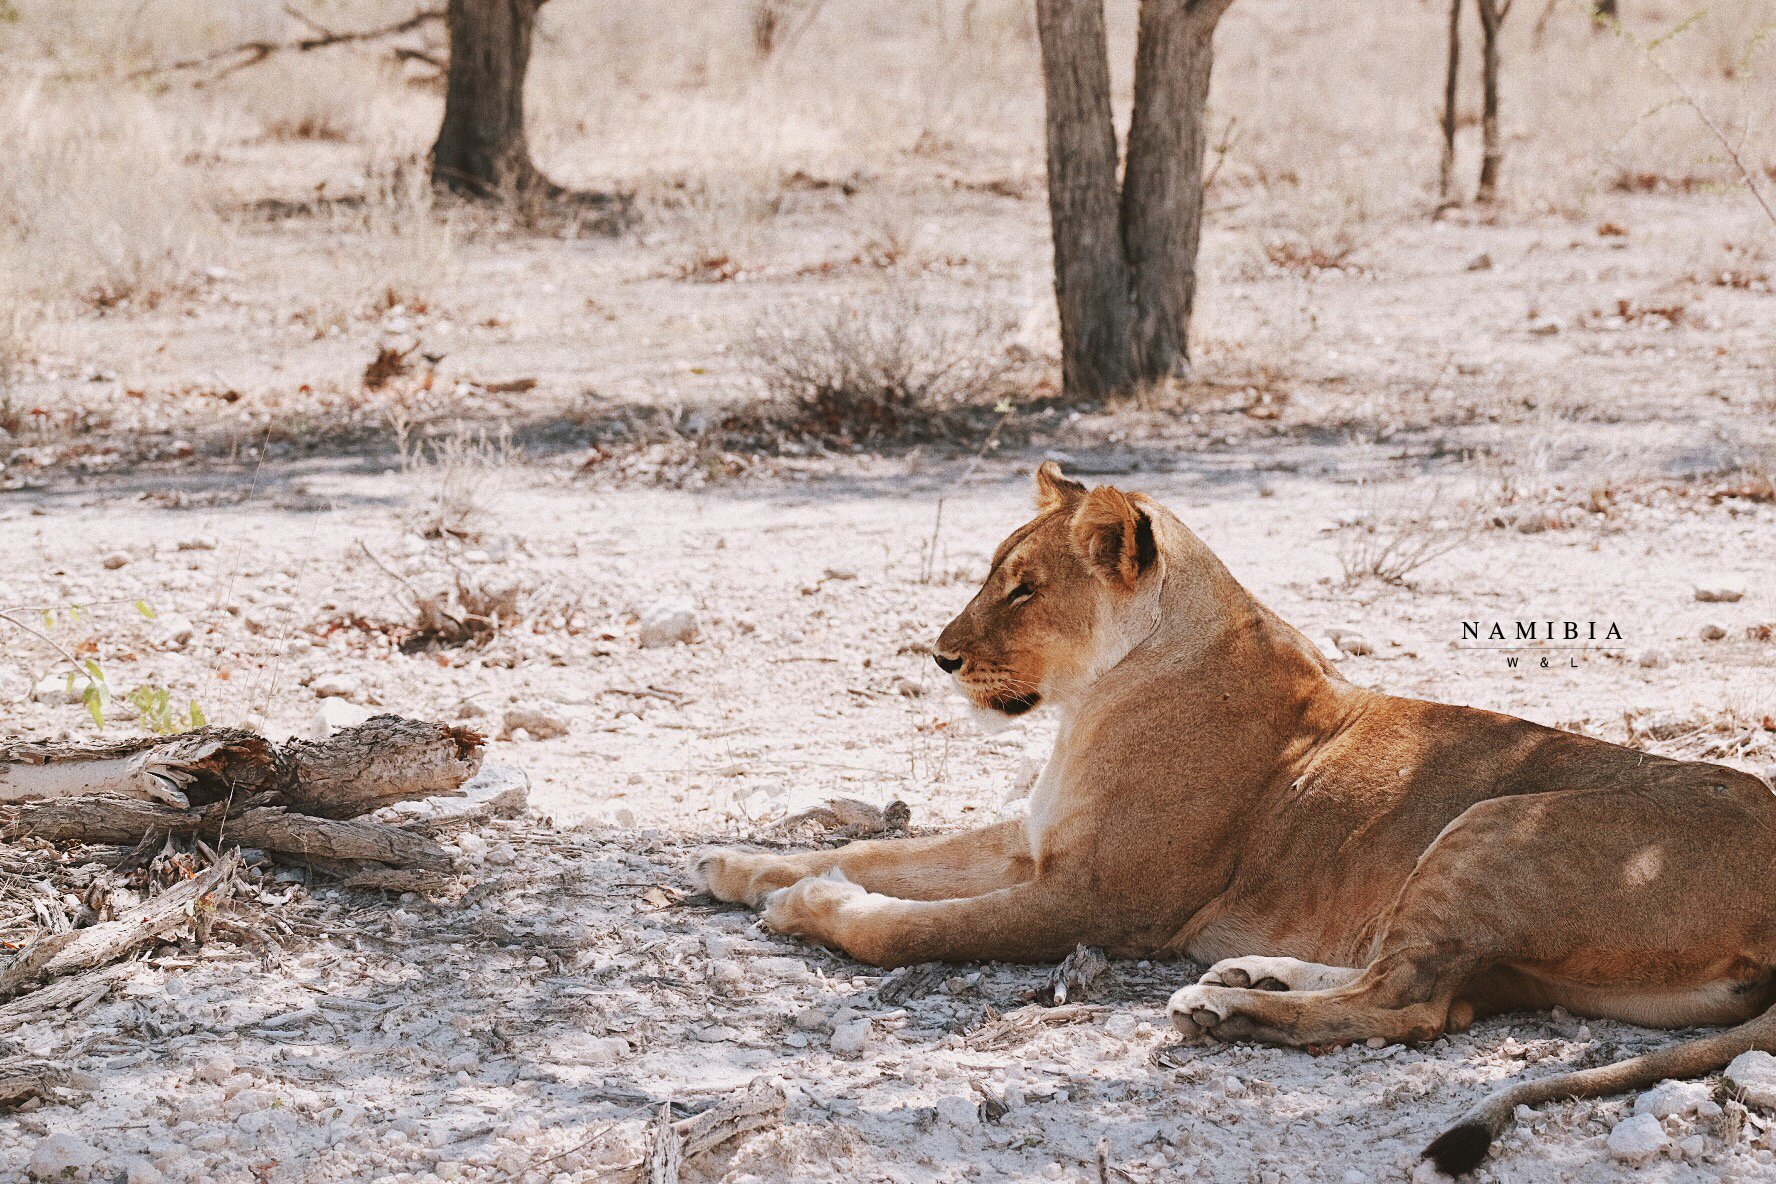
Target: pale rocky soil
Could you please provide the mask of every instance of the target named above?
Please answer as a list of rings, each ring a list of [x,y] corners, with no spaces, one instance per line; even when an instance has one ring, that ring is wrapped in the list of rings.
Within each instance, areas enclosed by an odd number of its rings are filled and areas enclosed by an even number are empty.
[[[1297,1052],[1172,1046],[1162,1002],[1199,967],[1117,963],[1103,991],[1061,1025],[1002,1019],[1043,982],[1043,969],[975,966],[891,984],[865,966],[754,930],[749,914],[687,895],[686,860],[708,842],[787,841],[774,822],[833,795],[909,803],[915,830],[997,818],[1042,759],[1043,720],[989,738],[974,731],[925,652],[1029,501],[1029,472],[1042,457],[1160,497],[1205,537],[1253,592],[1315,637],[1354,629],[1374,652],[1340,658],[1347,678],[1391,691],[1477,705],[1765,773],[1776,763],[1776,644],[1746,632],[1776,622],[1776,505],[1726,494],[1776,467],[1776,349],[1767,232],[1733,195],[1592,194],[1582,208],[1304,228],[1243,185],[1211,211],[1198,329],[1203,385],[1075,418],[1036,402],[1014,413],[1006,446],[971,466],[981,435],[919,450],[726,457],[709,424],[754,395],[732,353],[757,317],[774,309],[868,308],[887,287],[917,286],[938,310],[987,309],[1014,327],[998,341],[1031,391],[1053,390],[1040,164],[938,150],[861,180],[857,203],[827,176],[778,185],[769,229],[714,227],[749,269],[724,283],[687,282],[683,228],[664,218],[621,238],[464,233],[427,307],[377,308],[369,291],[402,251],[358,259],[352,229],[303,215],[243,221],[228,251],[158,306],[91,315],[46,333],[15,379],[28,427],[0,446],[0,605],[57,609],[56,638],[100,659],[116,690],[162,685],[219,721],[294,735],[377,710],[469,723],[493,736],[488,760],[529,771],[533,815],[461,838],[463,895],[435,901],[341,893],[319,881],[262,879],[279,949],[165,946],[116,994],[3,1039],[77,1071],[62,1100],[0,1119],[0,1180],[54,1170],[52,1135],[78,1138],[73,1175],[108,1180],[596,1180],[639,1156],[642,1122],[666,1098],[692,1111],[761,1075],[789,1090],[785,1122],[691,1166],[693,1181],[1092,1180],[1101,1136],[1124,1180],[1404,1180],[1428,1137],[1502,1078],[1624,1057],[1672,1036],[1565,1016],[1505,1016],[1428,1047]],[[1671,1147],[1639,1166],[1611,1157],[1604,1138],[1635,1100],[1549,1106],[1505,1140],[1481,1181],[1776,1180],[1771,1115],[1668,1118]],[[249,201],[365,188],[358,145],[217,142],[212,166]],[[46,646],[10,630],[0,642],[0,726],[9,737],[92,733]],[[402,654],[414,599],[457,577],[517,591],[520,619],[485,646]],[[1460,647],[1462,621],[1614,621],[1622,647],[1524,662]],[[1366,521],[1384,538],[1472,534],[1399,585],[1344,582],[1340,559]],[[458,420],[515,439],[445,464],[403,463],[392,423],[441,440]],[[416,372],[373,397],[359,377],[382,344],[440,354],[431,383]],[[1301,268],[1270,246],[1364,239],[1344,269]],[[696,615],[690,642],[641,649],[641,618],[680,605]],[[859,262],[897,208],[904,260]],[[424,538],[445,492],[472,538]],[[1743,582],[1738,602],[1698,603],[1697,580]],[[652,425],[653,443],[628,447],[615,423]]]

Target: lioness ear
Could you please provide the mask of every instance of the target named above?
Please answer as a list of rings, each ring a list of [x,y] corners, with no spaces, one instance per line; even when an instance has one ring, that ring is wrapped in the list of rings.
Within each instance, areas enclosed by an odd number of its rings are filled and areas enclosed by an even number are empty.
[[[1044,462],[1036,472],[1037,502],[1038,510],[1047,511],[1083,496],[1087,488],[1079,482],[1065,477],[1057,463],[1050,460]]]
[[[1109,486],[1099,486],[1086,495],[1071,517],[1070,534],[1075,549],[1088,566],[1102,578],[1132,589],[1138,577],[1155,565],[1157,554],[1151,518],[1144,509],[1121,491]]]

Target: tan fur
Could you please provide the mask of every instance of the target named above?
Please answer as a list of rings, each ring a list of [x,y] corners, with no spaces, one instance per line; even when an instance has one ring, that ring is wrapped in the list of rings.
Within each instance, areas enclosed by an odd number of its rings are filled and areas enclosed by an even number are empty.
[[[978,594],[941,635],[934,653],[977,707],[1015,715],[1041,704],[1060,713],[1059,742],[1032,798],[1029,820],[941,838],[875,841],[800,856],[718,850],[697,871],[712,895],[766,908],[765,922],[885,967],[936,960],[1056,960],[1084,942],[1125,957],[1183,954],[1215,966],[1170,1002],[1175,1024],[1188,1034],[1314,1047],[1362,1040],[1423,1041],[1497,1010],[1552,1007],[1660,1026],[1741,1023],[1740,1029],[1649,1061],[1588,1071],[1557,1087],[1534,1081],[1533,1099],[1631,1088],[1652,1072],[1704,1072],[1746,1046],[1776,1048],[1776,1019],[1754,1019],[1776,1002],[1776,798],[1757,778],[1719,765],[1669,760],[1485,711],[1382,695],[1347,684],[1304,637],[1251,597],[1188,529],[1150,499],[1104,487],[1088,492],[1047,464],[1037,474],[1039,515],[1006,540]],[[1511,1110],[1469,1116],[1492,1136]],[[1437,1162],[1461,1170],[1465,1151]]]

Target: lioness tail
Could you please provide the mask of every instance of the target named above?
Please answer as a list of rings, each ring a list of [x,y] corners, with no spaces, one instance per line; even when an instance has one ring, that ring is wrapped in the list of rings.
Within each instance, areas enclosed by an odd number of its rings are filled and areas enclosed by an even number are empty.
[[[1744,1051],[1757,1050],[1776,1052],[1776,1007],[1750,1020],[1723,1032],[1607,1065],[1516,1083],[1489,1096],[1431,1142],[1423,1154],[1440,1170],[1453,1176],[1469,1172],[1479,1164],[1520,1105],[1529,1106],[1558,1099],[1596,1097],[1641,1090],[1667,1079],[1696,1077],[1720,1069]]]

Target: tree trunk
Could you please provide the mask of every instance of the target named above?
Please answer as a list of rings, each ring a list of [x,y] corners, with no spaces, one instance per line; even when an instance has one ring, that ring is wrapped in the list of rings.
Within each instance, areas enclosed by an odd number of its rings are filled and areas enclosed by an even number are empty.
[[[1131,345],[1137,382],[1157,382],[1189,374],[1187,333],[1193,305],[1203,205],[1203,167],[1207,140],[1206,107],[1209,93],[1215,28],[1231,0],[1142,0],[1139,18],[1134,101],[1121,203],[1122,240],[1132,295]]]
[[[1439,194],[1444,203],[1454,202],[1454,175],[1460,52],[1460,20],[1462,0],[1450,0],[1447,46],[1447,60],[1442,127],[1443,145],[1439,177]]]
[[[1108,56],[1101,0],[1036,0],[1045,87],[1048,190],[1054,248],[1055,283],[1062,342],[1063,388],[1071,400],[1094,400],[1127,388],[1132,359],[1128,341],[1129,291],[1118,213],[1116,137],[1112,120]]]
[[[1502,4],[1497,0],[1477,0],[1483,35],[1483,100],[1482,123],[1483,155],[1476,200],[1485,203],[1496,201],[1498,178],[1503,158],[1498,119],[1499,43],[1500,28],[1510,6],[1509,0]]]
[[[450,52],[445,107],[441,128],[432,153],[433,184],[473,197],[553,196],[560,190],[535,167],[530,157],[524,128],[523,91],[537,14],[544,0],[448,0]]]

